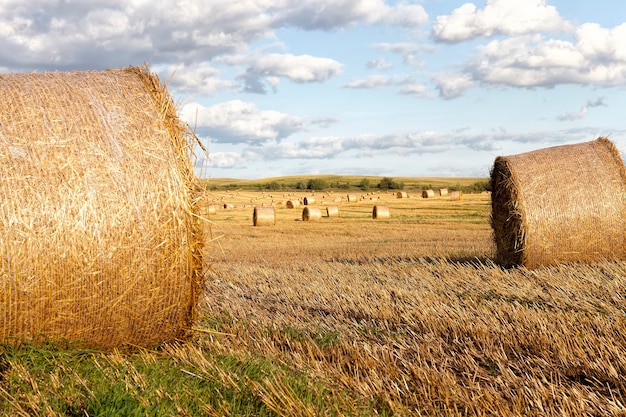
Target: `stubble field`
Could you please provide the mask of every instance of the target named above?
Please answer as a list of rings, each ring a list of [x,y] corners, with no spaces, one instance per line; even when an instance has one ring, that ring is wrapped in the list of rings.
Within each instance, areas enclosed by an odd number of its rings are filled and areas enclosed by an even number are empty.
[[[208,237],[205,257],[206,271],[198,318],[189,340],[148,349],[130,348],[112,352],[94,352],[70,346],[40,346],[3,347],[0,363],[0,408],[4,415],[107,415],[394,416],[537,416],[626,415],[626,340],[624,336],[626,305],[626,263],[558,266],[529,271],[523,268],[503,269],[491,262],[494,250],[489,222],[490,194],[465,194],[460,202],[445,197],[424,199],[414,193],[400,200],[391,192],[366,193],[355,191],[360,201],[347,204],[347,191],[328,193],[292,192],[208,191],[204,198]],[[287,210],[284,201],[312,196],[324,215],[316,222],[301,221],[303,206]],[[253,227],[253,205],[276,205],[276,225]],[[372,209],[376,204],[390,207],[390,219],[372,219]],[[325,217],[327,205],[339,205],[339,217]],[[209,215],[208,204],[233,205]]]

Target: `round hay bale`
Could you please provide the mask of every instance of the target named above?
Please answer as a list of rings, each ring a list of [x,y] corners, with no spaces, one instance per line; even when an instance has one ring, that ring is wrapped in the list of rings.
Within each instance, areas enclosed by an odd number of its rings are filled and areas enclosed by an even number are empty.
[[[373,219],[386,219],[390,218],[390,210],[388,206],[376,205],[373,208],[373,210],[372,215]]]
[[[611,141],[601,137],[596,140],[579,144],[558,146],[511,156],[496,157],[491,173],[492,211],[491,223],[496,245],[496,263],[506,267],[521,265],[532,268],[560,263],[626,259],[626,203],[624,197],[626,193],[626,171],[618,151]]]
[[[439,189],[439,195],[442,196],[446,196],[450,193],[449,192],[447,188],[443,188]]]
[[[210,204],[208,207],[208,215],[215,215],[217,212],[217,206],[214,204]]]
[[[255,207],[253,211],[253,226],[268,226],[276,224],[275,217],[275,211],[274,207]]]
[[[408,198],[408,194],[405,192],[397,192],[396,195],[397,198]]]
[[[431,198],[435,196],[434,190],[430,189],[428,190],[424,190],[422,193],[422,198]]]
[[[457,191],[453,191],[449,194],[451,202],[452,201],[458,201],[462,200],[463,196],[463,195],[462,191],[458,190]]]
[[[339,207],[336,205],[330,205],[329,207],[328,205],[326,209],[327,213],[327,217],[338,217],[339,215]]]
[[[348,194],[347,197],[347,202],[350,203],[359,201],[357,199],[357,198],[356,194]]]
[[[308,206],[303,209],[302,216],[302,220],[305,221],[317,221],[321,219],[321,211],[319,207],[312,207]]]
[[[3,313],[0,319],[0,342],[56,340],[76,341],[88,346],[106,349],[125,345],[153,346],[186,336],[194,319],[202,269],[203,225],[199,219],[191,150],[197,140],[189,128],[178,119],[174,102],[156,76],[145,67],[102,71],[0,74],[0,138],[0,191],[3,207],[0,213],[0,305]]]
[[[300,206],[300,202],[297,200],[293,199],[286,201],[286,207],[290,209],[292,209],[296,208]]]
[[[315,197],[314,197],[308,196],[310,197],[304,197],[303,201],[304,205],[310,205],[315,203]]]
[[[338,196],[339,197],[334,197],[333,200],[333,202],[341,202],[342,200],[342,198]]]

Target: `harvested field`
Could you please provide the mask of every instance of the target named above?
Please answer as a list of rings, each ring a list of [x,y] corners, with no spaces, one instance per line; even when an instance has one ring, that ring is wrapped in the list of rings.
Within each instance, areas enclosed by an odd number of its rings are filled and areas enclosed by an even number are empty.
[[[128,404],[126,411],[143,410],[150,404],[152,413],[165,415],[360,416],[541,416],[622,415],[626,412],[626,295],[626,263],[603,263],[591,265],[562,265],[538,269],[502,268],[492,262],[495,252],[490,223],[490,194],[465,194],[459,202],[447,198],[399,199],[393,194],[381,195],[381,203],[390,207],[394,216],[381,222],[372,220],[370,204],[330,203],[339,207],[341,217],[325,217],[314,223],[300,221],[300,211],[277,207],[275,227],[252,227],[251,209],[218,210],[207,226],[206,275],[194,337],[185,343],[165,345],[156,350],[104,354],[79,352],[72,367],[67,354],[46,353],[43,366],[32,366],[34,354],[3,353],[0,383],[0,410],[9,410],[6,415],[37,415],[72,404],[94,404],[117,392],[116,405]],[[252,198],[255,194],[241,192],[236,199]],[[268,204],[269,198],[258,195],[257,204]],[[214,193],[206,197],[220,199],[227,194]]]

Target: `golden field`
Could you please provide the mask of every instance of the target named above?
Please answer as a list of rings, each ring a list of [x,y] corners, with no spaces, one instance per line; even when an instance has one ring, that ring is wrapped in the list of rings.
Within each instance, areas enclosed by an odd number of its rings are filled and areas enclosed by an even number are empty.
[[[302,207],[285,209],[284,201],[312,196],[312,192],[240,191],[206,191],[204,204],[233,204],[208,215],[211,241],[206,252],[207,272],[195,342],[198,347],[246,357],[259,355],[306,374],[328,388],[330,409],[302,397],[277,375],[268,375],[263,384],[253,383],[264,404],[278,415],[464,415],[533,416],[626,415],[626,331],[626,264],[569,265],[533,270],[500,268],[491,261],[494,250],[489,222],[490,194],[464,194],[462,201],[450,201],[449,196],[424,199],[415,191],[402,200],[389,191],[369,194],[361,191],[315,192],[315,206],[322,208],[323,218],[314,222],[302,221]],[[253,226],[253,205],[276,205],[276,226]],[[390,207],[390,219],[372,219],[372,207],[377,204]],[[325,206],[339,205],[339,217],[325,217]],[[346,203],[347,193],[359,194],[359,202]],[[235,377],[223,375],[222,383],[236,385]],[[212,407],[215,416],[227,410]]]

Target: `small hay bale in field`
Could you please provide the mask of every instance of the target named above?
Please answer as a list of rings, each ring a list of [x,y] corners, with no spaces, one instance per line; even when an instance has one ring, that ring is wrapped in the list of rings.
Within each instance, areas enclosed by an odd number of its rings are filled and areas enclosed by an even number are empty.
[[[274,207],[255,207],[253,211],[253,226],[267,226],[276,224],[275,217],[275,211]]]
[[[329,207],[328,205],[326,209],[327,213],[327,217],[338,217],[339,215],[339,207],[336,205],[330,205]]]
[[[342,198],[340,197],[334,197],[333,200],[333,202],[341,202],[342,200]]]
[[[453,191],[449,194],[451,202],[452,201],[458,201],[462,200],[463,196],[463,195],[462,191],[458,190],[457,191]]]
[[[373,208],[373,210],[372,215],[373,219],[385,219],[390,218],[390,210],[388,206],[376,205]]]
[[[446,196],[450,193],[449,192],[447,188],[443,188],[439,189],[439,195],[442,196]]]
[[[217,206],[214,204],[210,204],[208,207],[208,215],[215,215],[217,212]]]
[[[316,221],[321,219],[321,211],[319,207],[312,207],[308,206],[303,209],[302,216],[302,220],[305,221]]]
[[[405,192],[397,192],[396,195],[397,198],[408,198],[408,194]]]
[[[431,198],[435,196],[434,190],[430,189],[428,190],[424,190],[422,193],[422,198]]]
[[[102,71],[0,74],[0,193],[2,204],[0,215],[0,310],[0,342],[16,343],[21,341],[64,340],[80,342],[87,346],[108,349],[125,345],[153,346],[186,336],[194,319],[202,269],[203,226],[199,219],[191,150],[197,140],[189,128],[177,118],[175,104],[160,81],[146,67]]]
[[[357,198],[356,194],[348,194],[347,197],[347,202],[350,203],[359,201],[357,199]]]
[[[626,171],[618,151],[611,141],[601,137],[596,140],[573,145],[563,145],[511,156],[496,157],[491,173],[492,211],[491,223],[496,245],[496,263],[506,267],[522,265],[528,268],[572,262],[589,262],[626,259]]]
[[[297,200],[291,199],[286,202],[286,207],[290,209],[292,209],[296,208],[300,206],[300,202]]]
[[[304,205],[310,205],[315,203],[315,197],[310,197],[304,197],[303,201]]]

